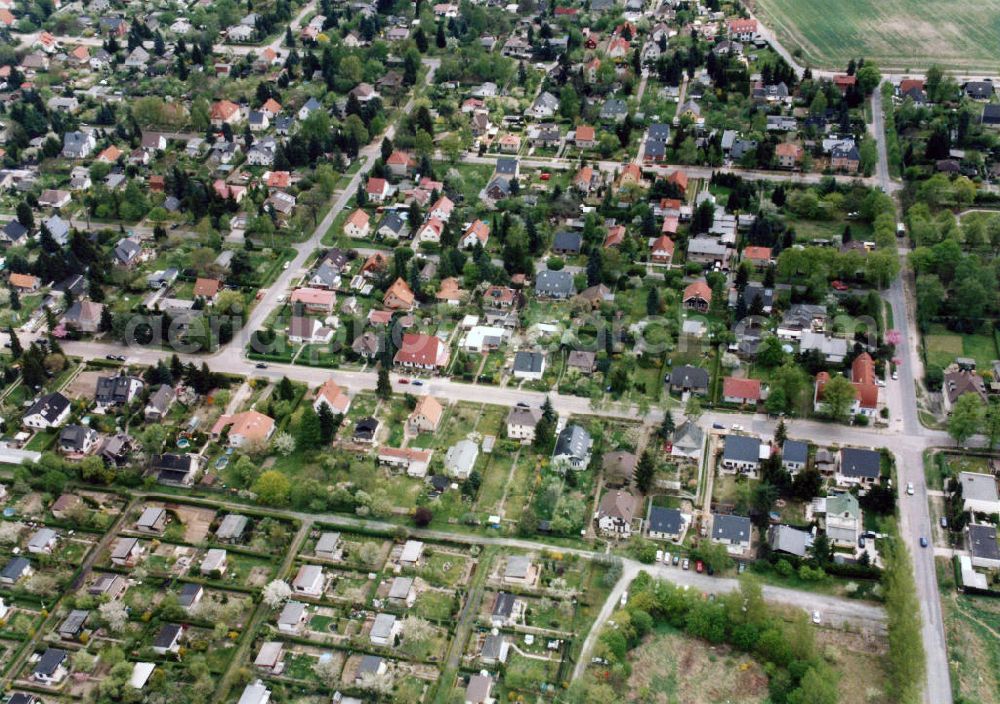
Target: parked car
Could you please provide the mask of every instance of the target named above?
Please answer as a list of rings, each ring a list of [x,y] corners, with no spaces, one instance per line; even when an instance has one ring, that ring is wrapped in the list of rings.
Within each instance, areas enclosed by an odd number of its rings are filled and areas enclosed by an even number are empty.
[[[414,380],[412,383],[412,385],[417,386],[422,386],[423,384],[423,382],[419,380]]]
[[[912,496],[914,493],[914,486],[912,482],[908,482],[906,486],[906,494]]]
[[[894,370],[891,375],[892,380],[898,380],[898,371]]]
[[[687,570],[689,570],[689,559],[685,558],[683,561],[682,565],[682,569]]]
[[[264,362],[260,362],[255,365],[255,368],[260,369],[267,369],[268,365]]]
[[[942,516],[940,519],[940,524],[942,529],[947,529],[948,525],[948,522],[946,517]]]
[[[923,549],[924,548],[928,547],[928,542],[926,538],[927,537],[921,536],[919,539],[920,545]]]
[[[400,384],[409,384],[410,382],[410,380],[406,378],[401,378],[403,379],[399,379],[398,382]]]
[[[704,565],[702,561],[698,559],[695,566],[697,574],[698,573],[702,573],[704,570]]]
[[[665,565],[669,565],[671,562],[671,553],[669,552],[665,552],[663,561]]]
[[[815,624],[820,624],[821,620],[821,616],[819,611],[815,610],[812,613],[812,622]]]
[[[725,426],[723,424],[719,423],[713,423],[712,427],[714,428],[712,429],[717,429],[724,430]]]
[[[838,280],[836,280],[831,283],[831,286],[834,290],[843,292],[849,290],[849,286],[846,284]]]
[[[657,550],[656,553],[655,561],[658,562],[662,562],[663,558],[663,551],[661,550]]]
[[[672,563],[675,567],[679,564],[680,560],[680,555],[676,554],[673,556]]]

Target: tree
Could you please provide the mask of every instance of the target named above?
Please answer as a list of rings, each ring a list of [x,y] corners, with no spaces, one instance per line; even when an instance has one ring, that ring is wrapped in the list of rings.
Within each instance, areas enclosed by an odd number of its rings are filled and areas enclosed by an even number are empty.
[[[389,376],[389,372],[387,367],[383,365],[379,367],[377,380],[376,393],[379,398],[385,400],[390,398],[392,394],[392,388]]]
[[[7,332],[9,337],[10,345],[10,350],[12,358],[15,360],[19,359],[23,353],[23,348],[17,335],[12,326],[8,326]]]
[[[857,81],[859,87],[865,95],[871,94],[881,81],[882,77],[877,65],[871,62],[867,62],[857,71]]]
[[[987,436],[990,449],[995,448],[1000,440],[1000,402],[993,400],[988,406],[985,413],[984,424],[984,429]]]
[[[320,429],[320,442],[325,445],[331,442],[339,425],[338,420],[327,403],[321,403],[319,409],[318,418]]]
[[[262,591],[262,600],[270,609],[275,609],[283,605],[292,596],[292,591],[289,585],[285,581],[276,579],[267,584]]]
[[[835,374],[822,388],[822,407],[825,413],[835,420],[845,421],[856,398],[856,391],[852,383],[842,374]]]
[[[32,209],[29,203],[25,201],[20,201],[16,207],[16,218],[19,223],[29,230],[33,229],[34,225],[34,218]]]
[[[322,430],[319,416],[310,404],[306,404],[303,410],[297,432],[297,444],[306,449],[312,449],[317,447],[321,443]],[[326,408],[326,403],[321,406]]]
[[[695,394],[690,394],[685,406],[685,416],[692,421],[696,421],[701,416],[702,410],[701,403],[699,399]]]
[[[959,396],[952,409],[948,423],[948,433],[955,440],[956,444],[961,445],[978,431],[982,424],[986,415],[986,407],[981,398],[975,394],[967,393]]]
[[[296,449],[297,445],[295,437],[287,432],[280,432],[273,438],[272,445],[277,452],[283,456],[287,456],[293,453]]]
[[[642,493],[647,494],[652,487],[656,471],[656,465],[651,452],[647,449],[641,456],[634,472],[634,481],[636,486]]]
[[[670,441],[675,431],[675,423],[670,411],[666,410],[664,413],[664,417],[659,430],[660,437],[665,441]]]
[[[252,491],[256,494],[259,502],[269,506],[282,506],[288,503],[291,485],[287,476],[278,470],[268,470],[261,474],[253,485]]]
[[[99,606],[98,611],[101,618],[105,623],[108,629],[114,633],[121,633],[128,622],[128,612],[124,604],[120,601],[109,601]]]
[[[787,430],[785,425],[784,418],[780,419],[775,431],[774,437],[774,441],[777,446],[781,447],[787,438]]]
[[[415,508],[414,515],[414,522],[417,527],[423,528],[430,524],[433,519],[433,513],[430,508],[423,506]]]
[[[401,623],[401,633],[404,640],[408,643],[413,643],[418,644],[425,643],[433,637],[435,633],[435,628],[430,622],[422,618],[415,616],[406,616]]]

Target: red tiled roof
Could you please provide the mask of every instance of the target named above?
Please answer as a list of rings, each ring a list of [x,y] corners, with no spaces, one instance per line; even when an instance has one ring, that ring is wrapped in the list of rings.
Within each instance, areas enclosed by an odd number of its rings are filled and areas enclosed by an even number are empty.
[[[738,398],[756,401],[760,400],[761,396],[761,380],[729,377],[725,377],[723,385],[723,397],[730,398]]]
[[[708,302],[712,301],[712,290],[704,280],[698,280],[688,285],[684,291],[682,301],[686,301],[693,298],[700,298]]]

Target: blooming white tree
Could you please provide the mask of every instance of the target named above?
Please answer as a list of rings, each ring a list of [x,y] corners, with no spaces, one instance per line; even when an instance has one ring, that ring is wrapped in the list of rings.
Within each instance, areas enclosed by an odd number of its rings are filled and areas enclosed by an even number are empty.
[[[114,633],[119,633],[123,631],[128,621],[128,613],[125,606],[119,601],[110,601],[102,604],[98,608],[99,614],[109,630]]]
[[[296,448],[296,442],[294,437],[290,434],[286,432],[281,432],[275,436],[273,443],[274,449],[283,456],[287,456],[294,452]]]
[[[280,606],[291,597],[292,591],[289,585],[284,580],[274,580],[265,586],[262,594],[262,598],[265,604],[272,609]]]
[[[415,616],[408,616],[402,620],[401,628],[404,639],[411,644],[416,643],[424,643],[434,636],[434,628],[432,624],[426,620]]]

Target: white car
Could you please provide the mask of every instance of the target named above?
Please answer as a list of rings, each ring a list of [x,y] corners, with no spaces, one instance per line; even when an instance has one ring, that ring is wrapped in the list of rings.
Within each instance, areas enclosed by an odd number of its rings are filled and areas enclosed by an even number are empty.
[[[912,482],[908,482],[906,486],[906,494],[912,496],[914,493],[914,486]]]
[[[892,380],[898,380],[898,371],[896,371],[894,370],[891,375]]]
[[[656,559],[655,557],[656,562],[662,562],[663,560],[663,551],[661,550],[657,550],[656,553]]]
[[[665,552],[663,562],[668,565],[671,563],[671,553],[669,552]]]
[[[815,624],[820,624],[821,622],[821,616],[819,611],[815,609],[812,613],[812,622]]]

